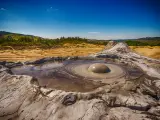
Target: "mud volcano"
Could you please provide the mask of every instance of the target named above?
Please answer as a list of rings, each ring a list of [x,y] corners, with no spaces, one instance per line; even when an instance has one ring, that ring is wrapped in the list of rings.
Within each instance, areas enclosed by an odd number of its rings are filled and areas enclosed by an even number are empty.
[[[124,80],[124,78],[127,74],[127,69],[120,65],[116,65],[115,63],[110,63],[105,60],[84,60],[78,59],[76,60],[64,60],[60,62],[55,61],[38,65],[30,64],[32,65],[24,65],[19,67],[15,67],[11,69],[14,74],[19,75],[29,75],[33,77],[38,80],[38,85],[45,87],[51,88],[68,91],[73,91],[86,92],[94,90],[99,87],[106,85],[104,84],[109,84],[113,83],[117,81]]]
[[[117,43],[111,48],[89,56],[83,57],[55,57],[45,58],[34,61],[28,61],[24,63],[18,62],[19,63],[0,61],[0,120],[160,120],[160,60],[153,59],[139,55],[130,50],[128,46],[124,43]]]
[[[106,73],[110,72],[110,70],[107,66],[107,65],[100,63],[102,64],[98,63],[96,63],[91,65],[90,65],[88,69],[90,71],[94,73]]]

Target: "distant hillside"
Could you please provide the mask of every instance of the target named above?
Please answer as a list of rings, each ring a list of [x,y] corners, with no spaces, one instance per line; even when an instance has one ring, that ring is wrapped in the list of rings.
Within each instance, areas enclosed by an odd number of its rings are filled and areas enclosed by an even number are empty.
[[[6,46],[12,46],[14,48],[20,48],[36,46],[37,47],[47,48],[58,47],[62,46],[67,43],[74,44],[88,43],[93,44],[105,45],[109,42],[107,41],[91,41],[87,39],[83,38],[75,37],[66,37],[68,38],[63,37],[55,39],[51,39],[39,37],[31,35],[27,35],[21,34],[13,33],[2,31],[0,31],[0,45],[1,47]]]
[[[160,37],[146,37],[144,38],[139,38],[139,40],[160,40]]]
[[[22,36],[29,36],[36,37],[38,36],[29,35],[17,33],[8,32],[4,31],[0,31],[0,36],[9,35],[15,36],[13,35]]]
[[[74,37],[66,37],[68,38],[63,37],[55,39],[51,39],[39,37],[38,36],[28,35],[21,34],[8,32],[4,31],[0,31],[0,43],[1,49],[4,46],[11,46],[15,48],[19,48],[30,47],[35,46],[44,48],[57,47],[58,47],[62,46],[67,43],[74,44],[88,43],[91,44],[106,45],[108,42],[108,40],[92,40],[84,38]],[[121,41],[125,42],[130,46],[160,46],[160,37],[149,37],[145,38],[136,39],[120,40],[116,40],[117,42]]]

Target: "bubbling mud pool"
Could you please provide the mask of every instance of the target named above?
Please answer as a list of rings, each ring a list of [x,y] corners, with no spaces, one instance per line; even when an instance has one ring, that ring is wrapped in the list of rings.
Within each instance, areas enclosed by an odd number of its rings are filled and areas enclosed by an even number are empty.
[[[43,86],[56,89],[68,91],[85,92],[93,91],[97,88],[98,88],[107,84],[113,84],[120,81],[125,80],[132,72],[134,76],[138,76],[143,73],[138,69],[128,68],[126,66],[114,63],[115,62],[109,62],[105,60],[63,60],[65,61],[57,62],[51,62],[45,63],[38,65],[30,64],[32,65],[25,65],[17,67],[12,68],[11,70],[13,74],[20,75],[28,75],[33,77],[37,79],[38,81],[39,86]]]

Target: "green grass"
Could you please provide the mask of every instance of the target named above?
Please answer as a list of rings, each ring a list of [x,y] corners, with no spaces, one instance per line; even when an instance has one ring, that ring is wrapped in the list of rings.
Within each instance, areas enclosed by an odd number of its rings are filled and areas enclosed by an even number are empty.
[[[105,45],[109,42],[107,41],[91,41],[87,39],[83,38],[75,37],[66,37],[68,38],[63,37],[55,39],[51,39],[43,38],[35,36],[26,35],[16,34],[11,34],[7,33],[9,34],[0,34],[0,45],[1,47],[6,46],[11,46],[15,48],[18,47],[28,47],[35,46],[45,48],[45,47],[49,48],[51,47],[62,46],[67,43],[74,44],[87,43],[94,44]]]
[[[130,46],[160,46],[160,40],[128,40],[126,41],[125,42]]]
[[[107,45],[108,41],[106,40],[91,40],[83,38],[75,37],[66,37],[68,38],[63,37],[55,39],[51,39],[43,38],[37,36],[27,35],[20,34],[7,32],[1,31],[0,32],[0,46],[1,50],[4,46],[11,46],[15,49],[20,48],[20,49],[28,47],[26,48],[29,48],[35,46],[43,48],[50,48],[60,46],[62,46],[67,43],[74,44],[88,43],[92,44],[101,45]],[[123,40],[123,42],[125,42],[130,46],[160,46],[160,38],[158,37],[156,38],[142,38],[138,40]],[[150,40],[147,40],[148,39]]]

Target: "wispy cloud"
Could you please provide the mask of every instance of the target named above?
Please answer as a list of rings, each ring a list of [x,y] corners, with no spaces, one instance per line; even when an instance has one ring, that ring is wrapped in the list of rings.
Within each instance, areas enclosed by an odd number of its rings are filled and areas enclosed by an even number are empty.
[[[90,34],[99,34],[101,32],[87,32]]]
[[[48,8],[47,7],[47,12],[51,12],[58,11],[60,9],[55,9],[52,7]]]
[[[6,11],[6,9],[4,8],[0,8],[1,11]]]

